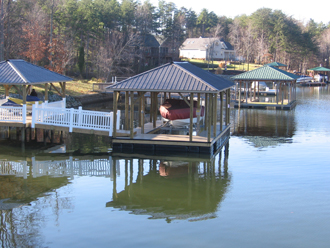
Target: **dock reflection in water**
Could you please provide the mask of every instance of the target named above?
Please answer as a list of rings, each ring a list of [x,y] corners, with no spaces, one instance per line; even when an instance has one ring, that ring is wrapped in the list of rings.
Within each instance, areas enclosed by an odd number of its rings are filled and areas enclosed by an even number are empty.
[[[39,153],[31,157],[25,154],[12,156],[0,153],[0,220],[1,228],[0,237],[2,246],[7,247],[36,247],[43,246],[44,239],[43,226],[59,221],[63,210],[75,211],[76,200],[65,193],[70,185],[80,178],[109,178],[112,186],[112,199],[104,204],[104,214],[109,214],[108,207],[112,207],[139,215],[148,215],[150,219],[164,219],[169,223],[175,219],[183,219],[191,221],[204,220],[216,217],[216,213],[230,185],[231,176],[228,170],[228,143],[219,153],[211,158],[189,158],[162,156],[112,154],[112,156],[73,156],[66,153],[62,154],[51,154]],[[80,192],[88,197],[92,197],[87,193]],[[64,192],[61,188],[67,188]],[[93,191],[93,195],[99,193]],[[79,220],[75,225],[79,226]],[[110,185],[102,185],[106,187]]]
[[[107,207],[112,207],[127,211],[139,215],[149,215],[151,219],[166,219],[167,223],[175,219],[187,219],[190,221],[202,220],[215,218],[217,209],[224,198],[230,184],[231,175],[228,172],[228,144],[222,151],[218,154],[219,158],[216,165],[216,157],[209,159],[172,158],[166,157],[150,158],[136,157],[120,159],[113,156],[113,159],[118,159],[125,163],[125,185],[124,189],[118,193],[116,189],[116,179],[113,180],[113,200],[106,204]],[[133,165],[137,158],[138,166],[137,177],[135,181],[133,177],[134,172]],[[144,171],[146,162],[149,167],[147,172]],[[223,151],[224,159],[220,158]],[[114,172],[113,175],[118,174]]]
[[[232,136],[239,136],[244,138],[256,147],[261,147],[276,146],[282,143],[291,143],[296,130],[296,125],[294,111],[295,110],[287,111],[271,109],[270,110],[256,109],[241,109],[236,112],[236,110],[232,116]]]

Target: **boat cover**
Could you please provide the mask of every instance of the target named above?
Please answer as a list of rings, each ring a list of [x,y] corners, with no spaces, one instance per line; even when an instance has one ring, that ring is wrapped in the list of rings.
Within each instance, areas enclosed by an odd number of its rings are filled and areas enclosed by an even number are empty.
[[[168,99],[161,105],[159,110],[162,117],[167,119],[169,120],[186,119],[190,118],[190,108],[184,100],[178,99]],[[196,111],[197,109],[197,101],[194,101],[193,116],[194,118],[197,117]],[[200,116],[204,116],[204,108],[205,107],[201,106],[201,112]]]

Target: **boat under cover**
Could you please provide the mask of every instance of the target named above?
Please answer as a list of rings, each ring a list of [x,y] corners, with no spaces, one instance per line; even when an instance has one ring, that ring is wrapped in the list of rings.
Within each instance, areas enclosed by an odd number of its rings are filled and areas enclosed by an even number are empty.
[[[190,108],[186,102],[184,100],[180,99],[168,99],[164,101],[164,103],[160,106],[159,110],[162,117],[166,119],[171,121],[175,120],[184,119],[190,119]],[[193,118],[197,118],[197,101],[194,101],[193,112]],[[204,106],[201,106],[200,115],[202,118],[204,115]]]

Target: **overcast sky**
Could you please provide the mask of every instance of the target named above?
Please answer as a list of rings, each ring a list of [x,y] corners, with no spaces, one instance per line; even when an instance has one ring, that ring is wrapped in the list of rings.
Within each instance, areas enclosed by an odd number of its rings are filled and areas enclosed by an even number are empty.
[[[312,19],[316,22],[322,22],[327,25],[330,21],[330,0],[319,0],[312,3],[308,1],[277,0],[273,1],[257,0],[235,0],[231,1],[203,0],[165,0],[166,3],[174,2],[177,8],[185,7],[185,8],[194,10],[198,15],[203,8],[204,8],[215,13],[219,16],[233,17],[244,14],[249,15],[261,8],[269,8],[273,10],[280,10],[287,15],[306,22],[310,19]],[[158,0],[149,0],[154,6],[158,6]],[[139,1],[144,2],[144,0]]]

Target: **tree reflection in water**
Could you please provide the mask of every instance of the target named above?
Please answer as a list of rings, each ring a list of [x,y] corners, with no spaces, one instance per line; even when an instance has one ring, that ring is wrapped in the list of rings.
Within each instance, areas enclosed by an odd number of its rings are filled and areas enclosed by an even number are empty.
[[[107,207],[112,207],[127,211],[136,214],[150,215],[150,219],[166,219],[169,223],[174,219],[187,219],[190,221],[202,220],[215,218],[217,209],[224,198],[230,184],[231,177],[228,171],[228,143],[224,152],[224,159],[221,158],[221,152],[216,156],[219,156],[219,164],[215,164],[216,160],[214,156],[212,159],[166,158],[167,157],[160,158],[148,159],[149,163],[149,170],[145,175],[143,170],[146,159],[142,158],[138,158],[138,171],[136,181],[133,183],[133,159],[125,159],[125,189],[117,194],[116,187],[116,178],[113,178],[113,200],[106,204]],[[115,170],[112,175],[116,174]]]
[[[58,211],[71,203],[66,200],[68,199],[58,198],[57,196],[56,189],[68,184],[68,179],[65,177],[60,177],[56,178],[48,176],[45,176],[34,178],[30,176],[25,179],[21,177],[9,176],[0,176],[0,241],[1,247],[39,247],[43,242],[43,237],[39,234],[46,217],[40,209],[43,206],[50,206],[55,211],[54,215],[58,216]],[[33,205],[35,206],[32,208],[28,206]]]

